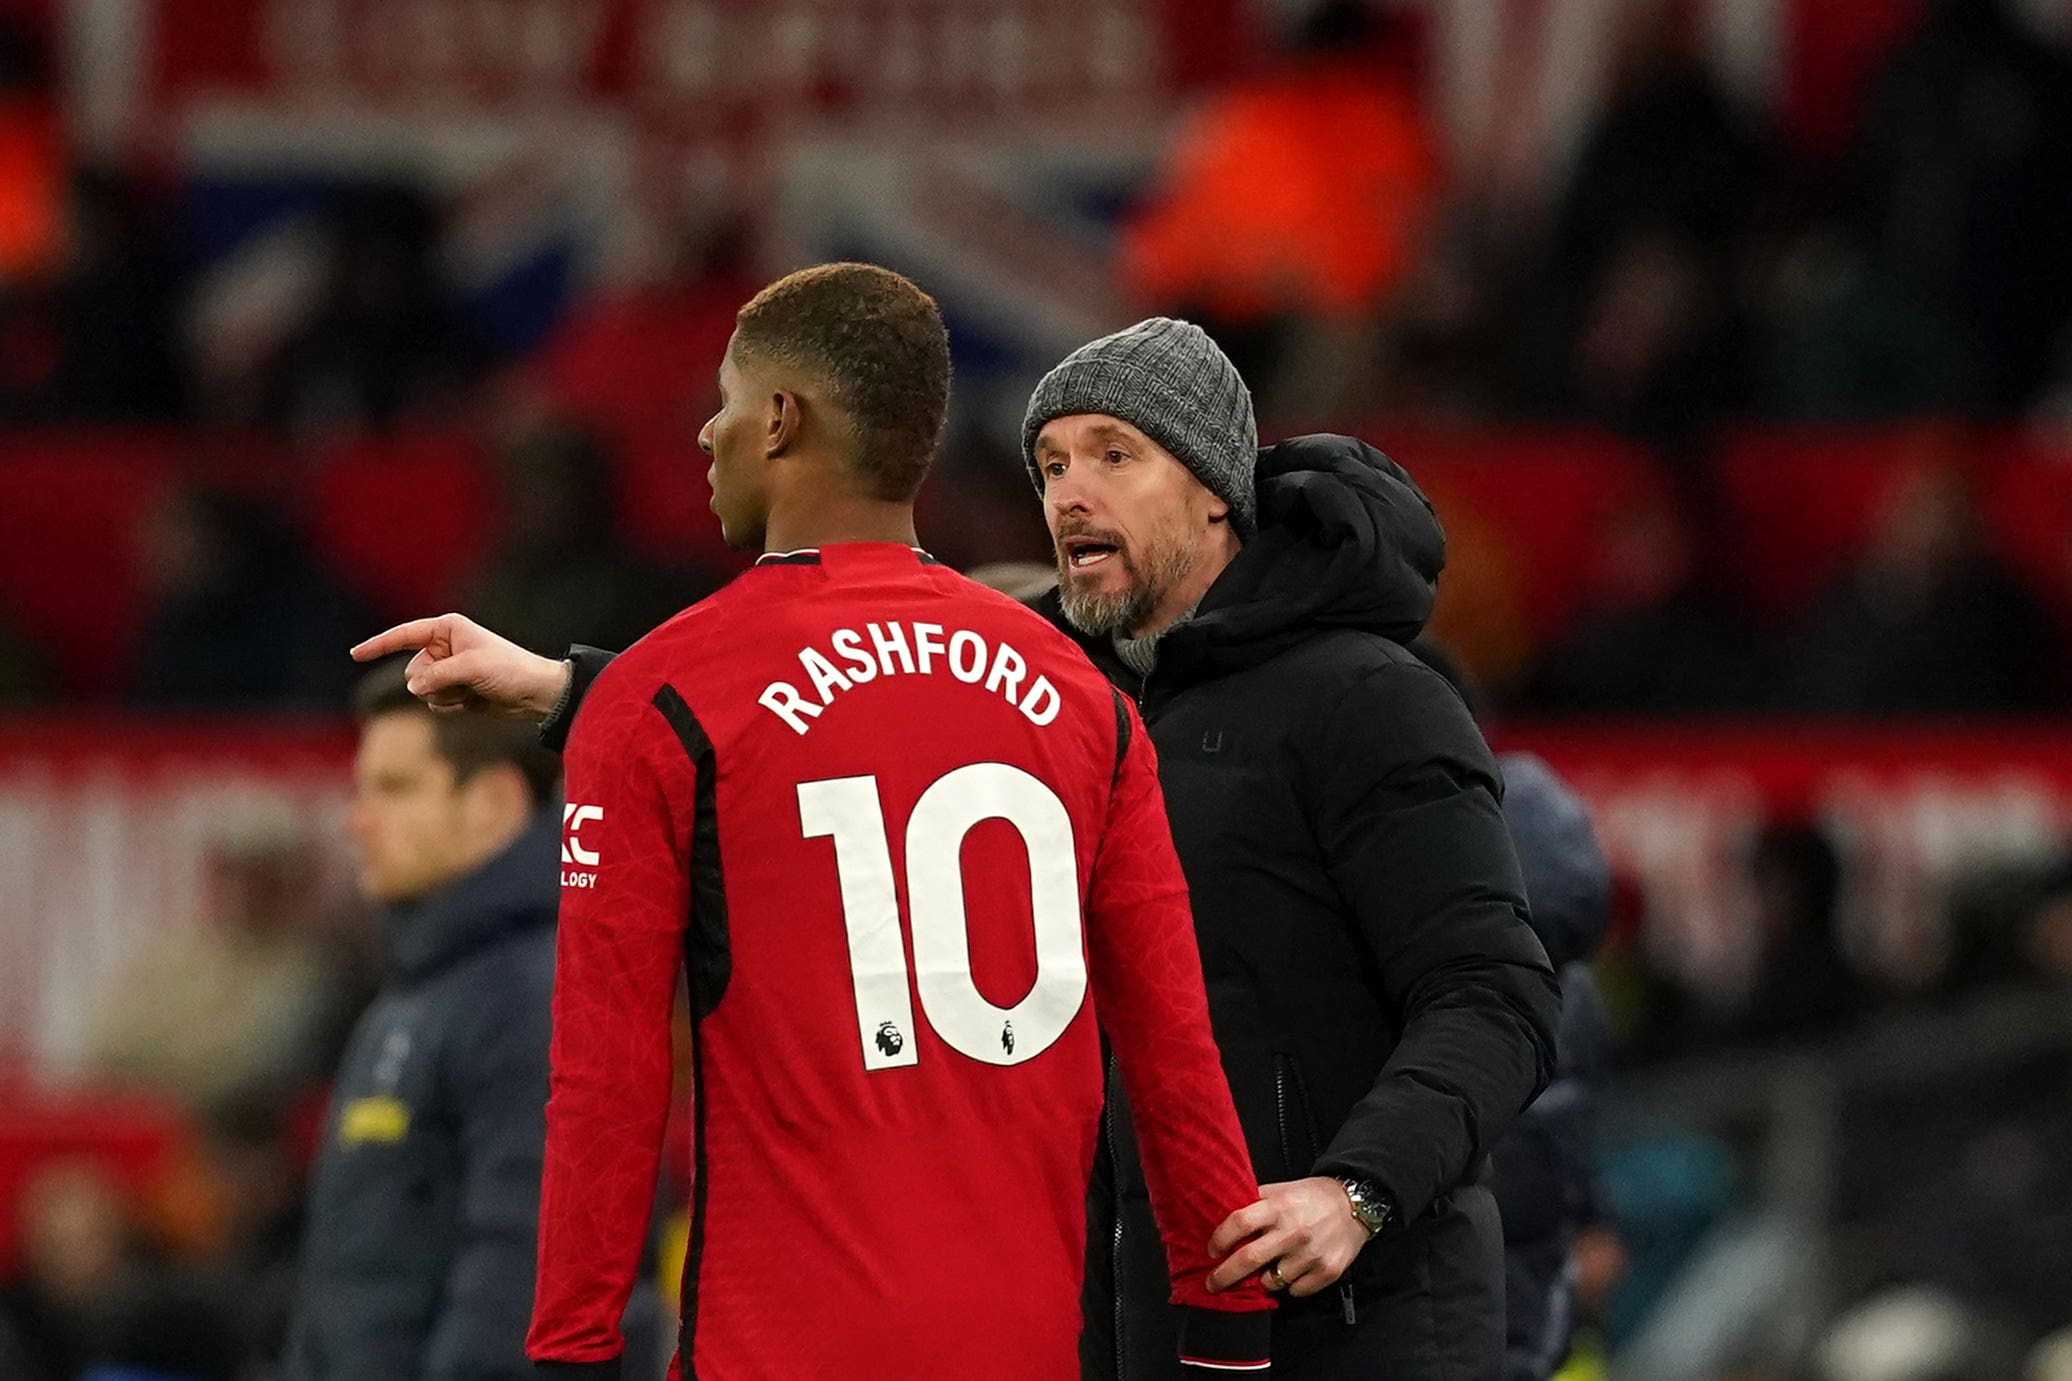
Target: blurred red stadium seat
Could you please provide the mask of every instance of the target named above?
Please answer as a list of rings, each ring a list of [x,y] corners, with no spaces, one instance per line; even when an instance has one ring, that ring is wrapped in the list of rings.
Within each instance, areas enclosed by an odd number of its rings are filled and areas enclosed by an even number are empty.
[[[1776,615],[1798,606],[1825,587],[1863,542],[1903,452],[1911,443],[1911,428],[1895,425],[1870,428],[1747,428],[1730,431],[1720,441],[1718,475],[1731,512],[1729,535],[1737,584],[1748,591],[1762,613]]]
[[[466,432],[425,428],[357,439],[330,447],[312,481],[306,519],[318,552],[337,574],[385,614],[399,616],[438,613],[450,604],[480,562],[494,527],[494,487],[480,445]]]
[[[1381,422],[1361,432],[1406,467],[1432,499],[1443,522],[1469,507],[1480,521],[1507,533],[1524,580],[1519,598],[1528,624],[1543,639],[1561,628],[1588,594],[1594,553],[1613,507],[1650,468],[1647,453],[1611,434],[1587,428],[1418,430]]]
[[[1865,540],[1897,472],[1942,452],[1978,476],[1994,544],[2059,612],[2072,617],[2072,441],[2005,432],[1961,433],[1918,422],[1846,427],[1737,427],[1721,436],[1717,475],[1727,507],[1727,583],[1746,591],[1759,617],[1787,618],[1825,586]],[[199,451],[175,433],[129,430],[50,430],[0,440],[0,610],[57,661],[64,690],[87,695],[116,687],[144,610],[135,531],[152,506],[180,478],[258,488],[281,480],[284,461],[241,443]],[[1608,518],[1658,470],[1644,450],[1590,427],[1434,430],[1379,421],[1360,430],[1410,469],[1457,532],[1498,546],[1501,565],[1513,574],[1515,608],[1536,642],[1557,635],[1588,598]],[[476,437],[459,429],[417,428],[333,445],[308,472],[299,500],[306,529],[320,557],[386,616],[436,612],[455,603],[493,538],[497,503],[493,473]],[[656,418],[649,426],[617,429],[622,446],[616,477],[626,540],[651,559],[734,571],[745,562],[722,545],[694,439],[675,419]]]
[[[0,438],[0,605],[32,641],[49,649],[60,673],[62,687],[77,695],[112,689],[120,678],[140,618],[142,597],[136,533],[142,520],[168,489],[174,474],[174,437],[150,431],[70,430],[21,434]]]

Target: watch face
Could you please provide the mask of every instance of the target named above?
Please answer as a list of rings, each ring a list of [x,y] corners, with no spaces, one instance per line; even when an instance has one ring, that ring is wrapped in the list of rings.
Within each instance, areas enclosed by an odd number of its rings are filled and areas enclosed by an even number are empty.
[[[1370,1235],[1379,1231],[1385,1222],[1388,1212],[1387,1202],[1371,1185],[1360,1181],[1344,1181],[1345,1186],[1354,1215],[1368,1230]]]

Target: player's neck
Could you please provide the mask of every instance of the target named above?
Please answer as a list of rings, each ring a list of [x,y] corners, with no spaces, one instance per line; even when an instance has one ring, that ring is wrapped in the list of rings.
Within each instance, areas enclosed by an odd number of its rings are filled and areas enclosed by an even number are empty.
[[[816,503],[808,512],[772,512],[765,533],[764,552],[791,552],[843,543],[876,542],[918,546],[912,506],[907,503],[891,503],[860,499]]]

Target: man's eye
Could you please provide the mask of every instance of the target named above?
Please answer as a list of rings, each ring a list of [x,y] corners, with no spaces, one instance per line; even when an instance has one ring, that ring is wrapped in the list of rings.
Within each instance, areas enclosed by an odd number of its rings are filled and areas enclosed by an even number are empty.
[[[1061,476],[1066,468],[1062,462],[1052,461],[1043,466],[1045,475],[1053,478]]]
[[[1112,448],[1106,452],[1106,460],[1112,464],[1118,464],[1128,459],[1127,454],[1118,449]]]

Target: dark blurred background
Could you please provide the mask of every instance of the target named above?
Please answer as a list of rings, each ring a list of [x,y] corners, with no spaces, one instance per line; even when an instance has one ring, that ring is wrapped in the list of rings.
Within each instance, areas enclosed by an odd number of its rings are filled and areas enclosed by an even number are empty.
[[[0,0],[0,1378],[268,1374],[325,1076],[376,974],[375,936],[340,867],[349,643],[396,617],[455,608],[550,653],[573,639],[619,647],[729,577],[694,442],[736,306],[769,276],[814,260],[864,257],[911,273],[944,304],[959,368],[952,432],[922,509],[922,540],[956,566],[1049,556],[1015,446],[1027,388],[1068,348],[1153,311],[1208,326],[1253,384],[1264,435],[1352,430],[1401,459],[1436,500],[1451,542],[1435,628],[1481,688],[1500,747],[1538,753],[1582,787],[1619,880],[1618,916],[1597,964],[1614,1046],[1572,1381],[2068,1381],[2072,1365],[2072,573],[2072,0]]]

